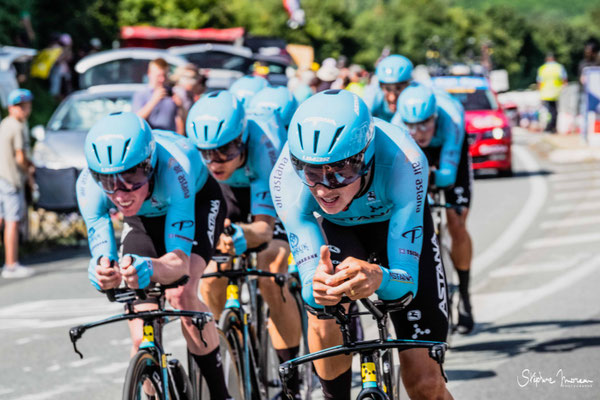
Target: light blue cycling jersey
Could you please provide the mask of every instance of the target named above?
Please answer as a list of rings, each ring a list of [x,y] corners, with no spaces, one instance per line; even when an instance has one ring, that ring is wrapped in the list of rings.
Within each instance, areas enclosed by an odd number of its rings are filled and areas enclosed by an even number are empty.
[[[302,183],[291,163],[287,143],[271,173],[270,186],[277,212],[286,229],[291,249],[301,277],[303,299],[313,307],[318,307],[313,296],[312,281],[320,256],[320,246],[327,244],[313,212],[317,212],[330,222],[344,226],[352,226],[389,220],[388,245],[389,266],[382,267],[383,277],[381,284],[376,292],[380,298],[388,300],[397,299],[410,292],[415,296],[418,288],[418,273],[420,253],[422,248],[423,220],[428,182],[428,163],[426,157],[405,128],[396,126],[376,118],[374,141],[375,151],[371,182],[362,196],[353,200],[348,209],[334,215],[324,213],[306,185]]]
[[[438,169],[435,170],[435,185],[442,188],[454,185],[456,181],[457,171],[460,160],[462,147],[465,136],[465,124],[464,109],[459,101],[443,90],[435,88],[434,92],[436,100],[437,115],[436,128],[433,138],[428,147],[441,147],[439,163]],[[405,126],[398,112],[397,111],[391,121],[393,125]]]
[[[250,187],[250,211],[252,215],[266,215],[277,218],[269,188],[269,176],[280,152],[281,147],[277,147],[261,124],[253,119],[248,119],[246,129],[248,129],[247,149],[246,161],[244,165],[236,170],[229,179],[222,182],[233,187]]]
[[[386,100],[385,101],[383,90],[379,86],[379,84],[371,84],[365,89],[364,100],[372,114],[374,116],[389,122],[393,119],[394,113],[390,109]]]
[[[202,163],[198,151],[189,139],[169,131],[153,130],[152,133],[156,141],[157,163],[153,176],[154,182],[151,197],[145,200],[137,215],[148,217],[166,216],[165,227],[165,246],[167,253],[178,249],[190,256],[195,234],[195,195],[205,184],[209,173]],[[103,255],[113,260],[118,259],[113,227],[111,222],[109,210],[117,208],[92,177],[88,168],[82,171],[77,181],[76,189],[79,208],[87,227],[89,247],[94,260]]]

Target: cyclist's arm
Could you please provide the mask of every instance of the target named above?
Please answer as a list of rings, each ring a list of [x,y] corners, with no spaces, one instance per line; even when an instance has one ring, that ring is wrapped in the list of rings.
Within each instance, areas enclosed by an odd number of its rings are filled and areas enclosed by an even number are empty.
[[[115,261],[118,259],[116,242],[109,212],[110,207],[110,203],[106,195],[96,183],[93,179],[87,167],[81,173],[77,180],[76,187],[77,200],[80,211],[86,225],[88,236],[88,242],[93,262],[97,262],[98,258],[104,256]]]
[[[388,239],[388,268],[382,268],[383,276],[380,287],[376,292],[380,298],[387,300],[399,299],[409,292],[416,296],[418,285],[419,259],[423,241],[423,219],[425,207],[428,178],[426,172],[428,168],[427,160],[423,153],[414,148],[410,152],[400,153],[396,158],[389,181],[388,194],[395,205],[393,209],[389,225]],[[419,163],[422,168],[412,168]]]
[[[278,151],[264,131],[261,130],[257,132],[252,132],[251,141],[249,145],[249,165],[254,175],[250,183],[250,210],[253,217],[253,222],[249,224],[238,224],[243,229],[246,242],[247,248],[251,248],[256,247],[271,240],[273,235],[274,226],[277,215],[273,203],[269,186],[269,177],[274,165],[277,160]],[[261,129],[256,125],[251,125],[248,129]],[[249,121],[250,125],[255,121]]]
[[[270,183],[271,192],[276,210],[286,230],[295,262],[298,266],[302,285],[302,296],[305,302],[314,308],[322,308],[315,301],[313,294],[313,278],[318,265],[321,246],[326,244],[317,221],[313,213],[318,207],[309,191],[293,170],[289,156],[287,144],[283,149],[278,161],[271,174]]]
[[[460,161],[462,144],[464,139],[464,130],[461,125],[456,123],[452,119],[447,113],[440,111],[439,120],[440,125],[438,129],[442,129],[443,137],[443,142],[440,157],[439,168],[434,172],[435,176],[435,185],[441,188],[454,185],[456,179],[458,166]]]

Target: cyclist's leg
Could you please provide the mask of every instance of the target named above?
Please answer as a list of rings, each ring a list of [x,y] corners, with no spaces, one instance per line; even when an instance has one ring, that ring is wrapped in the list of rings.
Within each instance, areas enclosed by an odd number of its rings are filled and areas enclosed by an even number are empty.
[[[206,278],[201,281],[200,292],[203,299],[217,319],[223,311],[226,301],[226,289],[228,282],[226,278]],[[226,217],[232,222],[245,221],[250,209],[237,197],[242,197],[238,191],[238,188],[232,188],[228,185],[222,183],[218,183],[225,201],[226,207]],[[205,273],[213,273],[217,271],[217,263],[211,260],[206,268]],[[219,236],[215,236],[215,246],[219,239]],[[221,268],[230,267],[223,264]],[[222,233],[223,227],[221,223],[220,228]],[[247,190],[248,194],[249,197],[249,190]]]
[[[164,218],[145,218],[137,216],[124,218],[123,232],[121,238],[120,255],[125,254],[134,254],[147,257],[158,258],[158,253],[164,245],[159,242],[163,239],[160,235],[161,229],[157,229],[162,223],[164,226]],[[140,319],[128,320],[129,330],[132,341],[131,356],[133,356],[138,350],[143,337],[143,321]],[[134,302],[134,311],[145,311],[159,308],[158,304],[152,300],[142,300]]]
[[[299,346],[301,331],[300,315],[288,287],[284,286],[282,291],[272,278],[261,278],[259,282],[261,293],[263,297],[269,306],[270,312],[270,318],[273,323],[270,327],[269,331],[275,350],[296,348],[296,355]],[[287,273],[290,250],[289,246],[286,240],[285,232],[281,226],[277,226],[279,223],[277,221],[275,231],[280,233],[274,235],[273,239],[269,244],[267,248],[258,255],[258,266],[263,268],[268,267],[269,272],[278,273]],[[287,361],[289,358],[282,361]]]
[[[393,323],[398,339],[442,341],[446,340],[448,325],[448,309],[446,279],[436,235],[434,231],[430,213],[427,209],[424,216],[424,225],[423,244],[419,266],[419,285],[416,298],[403,311],[391,313],[390,318]],[[427,349],[413,349],[400,352],[401,371],[404,385],[411,399],[452,399],[451,394],[447,390],[439,365],[429,357]]]
[[[471,200],[472,172],[470,158],[465,140],[461,155],[461,160],[458,167],[456,183],[452,189],[447,190],[445,194],[447,202],[454,204],[463,206],[460,216],[455,209],[447,209],[446,213],[448,225],[448,230],[452,240],[451,256],[456,270],[459,277],[459,289],[460,297],[459,318],[458,325],[462,327],[465,333],[471,331],[474,325],[469,294],[469,283],[470,269],[472,257],[472,241],[466,223]]]
[[[195,235],[195,242],[190,259],[190,280],[184,287],[168,290],[167,298],[173,307],[193,311],[209,311],[208,307],[198,298],[199,281],[206,267],[206,259],[210,259],[214,253],[214,247],[219,236],[222,232],[226,211],[226,205],[219,186],[213,178],[209,177],[202,190],[196,194],[195,211],[196,230]],[[210,322],[204,328],[202,333],[207,345],[201,341],[199,332],[189,318],[182,318],[182,330],[187,342],[189,351],[196,361],[207,383],[212,399],[225,399],[229,398],[222,368],[218,336],[215,322]]]

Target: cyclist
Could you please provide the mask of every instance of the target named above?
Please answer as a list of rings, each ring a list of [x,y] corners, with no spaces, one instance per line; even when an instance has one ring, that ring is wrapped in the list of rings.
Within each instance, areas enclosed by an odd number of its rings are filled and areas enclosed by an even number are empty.
[[[215,240],[221,232],[225,216],[224,199],[218,185],[202,165],[192,143],[186,138],[169,131],[152,130],[145,121],[133,113],[124,112],[109,114],[94,125],[86,137],[85,152],[88,168],[83,170],[77,181],[77,201],[87,227],[89,245],[92,256],[88,269],[89,279],[97,290],[106,290],[118,287],[123,280],[132,289],[147,287],[151,282],[170,283],[187,273],[191,280],[183,287],[168,291],[167,298],[172,307],[203,312],[209,309],[197,298],[199,279],[213,253]],[[206,324],[203,335],[208,345],[203,344],[197,330],[189,319],[183,318],[182,330],[190,351],[197,362],[208,384],[212,399],[229,399],[221,363],[215,323]],[[118,256],[109,210],[116,209],[124,215],[124,221],[120,252],[122,256]],[[133,320],[128,323],[133,342],[132,355],[136,352],[142,339],[142,320]],[[158,305],[140,300],[135,306],[136,311],[155,309]],[[118,268],[111,268],[110,261],[118,262]]]
[[[244,108],[248,107],[253,96],[257,94],[259,91],[268,86],[268,81],[264,78],[260,76],[252,75],[248,75],[242,77],[238,79],[233,83],[229,89],[241,102],[243,104]]]
[[[401,55],[390,55],[379,62],[376,68],[375,74],[379,82],[379,86],[370,85],[365,92],[365,101],[374,117],[377,117],[389,122],[392,118],[396,110],[398,96],[408,85],[411,79],[411,75],[413,70],[413,64],[409,59]]]
[[[258,266],[266,267],[272,272],[287,273],[289,249],[285,232],[278,221],[269,190],[269,175],[280,151],[269,139],[267,134],[251,119],[246,119],[242,105],[230,91],[216,91],[202,97],[190,110],[186,125],[187,134],[193,141],[212,176],[219,181],[228,206],[227,221],[236,232],[231,236],[221,235],[219,248],[223,253],[242,254],[246,249],[258,247],[265,242],[269,246],[258,254]],[[281,362],[294,358],[298,354],[301,331],[299,314],[293,298],[286,287],[283,292],[271,278],[259,279],[260,292],[269,306],[271,323],[269,329],[273,345]],[[203,282],[201,292],[214,314],[219,316],[225,304],[225,292],[227,281],[223,279],[210,279]],[[212,263],[207,270],[216,271],[216,264]],[[297,379],[292,389],[298,393]]]
[[[302,295],[307,304],[314,308],[337,304],[344,295],[355,301],[376,293],[382,300],[413,299],[405,310],[390,315],[398,338],[444,341],[447,333],[447,305],[445,277],[433,224],[426,200],[428,161],[405,129],[372,117],[365,103],[356,95],[344,90],[329,90],[313,96],[300,105],[290,124],[289,138],[271,174],[270,185],[275,207],[286,229],[290,245],[302,279]],[[437,363],[431,359],[425,349],[411,349],[400,353],[403,379],[410,398],[451,398]],[[337,356],[313,362],[326,399],[349,399],[351,383],[351,356]],[[311,314],[309,318],[309,345],[312,352],[342,343],[341,334],[334,320],[321,320]],[[372,254],[379,260],[375,263],[366,262]]]
[[[273,87],[268,86],[261,90],[253,97],[247,110],[247,116],[263,126],[269,137],[275,146],[280,149],[287,139],[287,132],[292,116],[296,110],[298,105],[297,101],[290,91],[285,86]]]
[[[468,333],[472,331],[474,324],[469,293],[469,279],[472,254],[472,242],[466,225],[466,221],[471,198],[472,172],[470,156],[468,152],[468,143],[465,139],[464,118],[462,108],[456,101],[448,100],[449,95],[435,92],[429,87],[419,84],[413,84],[402,92],[398,100],[398,111],[393,121],[407,126],[412,136],[425,153],[432,168],[432,186],[445,189],[445,198],[448,203],[463,206],[460,215],[453,209],[446,209],[448,228],[452,241],[451,256],[459,278],[459,289],[460,297],[458,326],[461,332]]]

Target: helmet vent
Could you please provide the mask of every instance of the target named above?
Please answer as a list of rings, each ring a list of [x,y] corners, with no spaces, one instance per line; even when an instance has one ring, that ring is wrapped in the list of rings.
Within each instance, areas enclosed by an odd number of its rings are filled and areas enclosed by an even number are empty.
[[[209,94],[208,97],[211,98],[217,97],[220,93],[220,91],[216,91],[214,92]]]
[[[125,158],[125,156],[129,147],[131,140],[132,139],[128,139],[125,143],[125,144],[122,155],[121,160],[122,163]]]
[[[328,152],[330,152],[337,141],[342,132],[345,127],[346,126],[341,126],[341,127],[337,129],[334,135],[334,137],[332,141],[328,150]]]
[[[207,141],[208,141],[208,127],[206,124],[204,127],[204,140]]]
[[[341,91],[338,89],[331,89],[333,90],[328,90],[324,92],[324,94],[331,95],[335,95],[339,93]]]
[[[313,152],[315,153],[317,152],[318,142],[320,134],[320,131],[316,130],[314,132]]]
[[[112,164],[112,146],[107,146],[107,148],[109,164]]]
[[[217,129],[215,136],[215,138],[217,138],[219,134],[220,133],[224,123],[224,120],[221,120]]]
[[[301,149],[304,150],[303,146],[302,135],[302,129],[300,124],[298,122],[298,133]]]
[[[101,163],[101,161],[98,153],[97,148],[95,144],[92,144],[95,155],[99,164]]]

